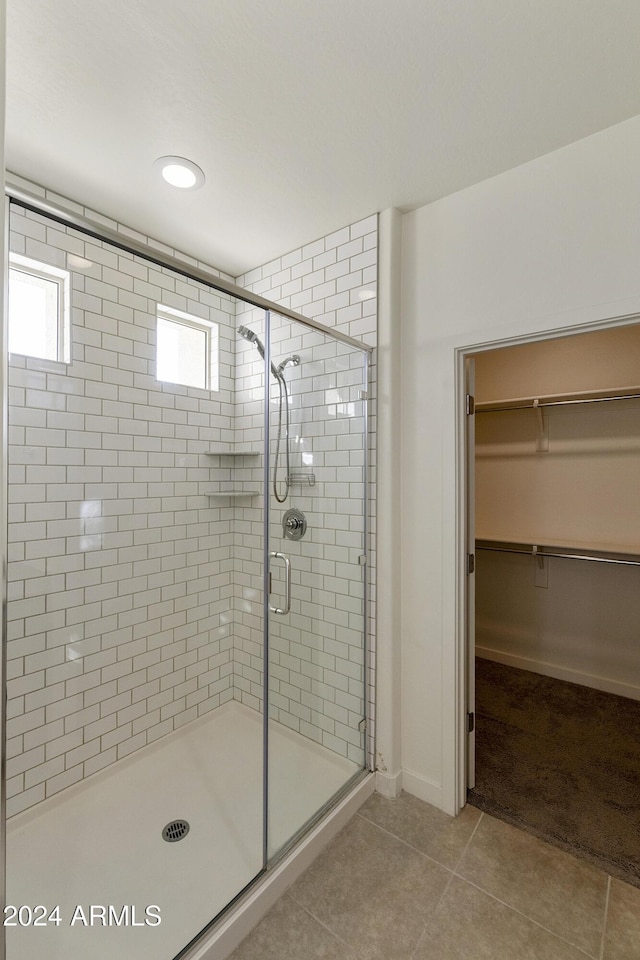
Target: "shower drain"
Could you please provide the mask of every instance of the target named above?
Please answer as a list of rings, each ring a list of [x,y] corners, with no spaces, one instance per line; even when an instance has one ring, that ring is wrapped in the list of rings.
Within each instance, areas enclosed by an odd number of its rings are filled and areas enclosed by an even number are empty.
[[[174,820],[169,823],[163,828],[162,837],[166,842],[176,842],[184,838],[188,833],[190,829],[189,823],[185,820]]]

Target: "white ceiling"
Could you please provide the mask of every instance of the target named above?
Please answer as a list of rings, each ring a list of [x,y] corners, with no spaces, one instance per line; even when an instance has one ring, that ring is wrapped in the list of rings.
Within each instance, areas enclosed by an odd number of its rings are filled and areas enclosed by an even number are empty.
[[[640,3],[636,0],[307,0],[7,0],[7,167],[235,275],[385,207],[413,208],[451,193],[640,113]],[[200,191],[178,192],[159,180],[152,162],[165,154],[188,156],[204,169],[208,181]]]

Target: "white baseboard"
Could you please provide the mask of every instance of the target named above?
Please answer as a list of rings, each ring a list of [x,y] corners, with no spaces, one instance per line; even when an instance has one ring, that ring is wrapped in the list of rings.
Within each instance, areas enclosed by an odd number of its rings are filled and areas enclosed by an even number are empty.
[[[405,769],[402,772],[402,789],[416,797],[426,802],[439,809],[443,809],[443,804],[442,785],[429,780],[423,776]]]
[[[188,954],[188,960],[225,960],[288,888],[314,860],[324,848],[346,824],[375,789],[376,777],[371,774],[353,788],[341,802],[275,867],[258,883],[192,952]]]
[[[376,792],[387,799],[397,799],[401,792],[402,788],[402,770],[394,775],[377,771],[376,774]]]
[[[482,658],[554,678],[578,684],[636,700],[640,700],[640,688],[634,685],[624,683],[610,678],[593,675],[577,670],[500,651],[487,647],[476,645],[476,655]]]

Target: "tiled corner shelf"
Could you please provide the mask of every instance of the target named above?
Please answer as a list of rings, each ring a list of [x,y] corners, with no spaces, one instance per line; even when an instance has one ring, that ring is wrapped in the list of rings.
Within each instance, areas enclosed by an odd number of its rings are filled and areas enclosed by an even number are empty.
[[[216,490],[206,490],[204,495],[214,499],[252,497],[260,495],[260,491],[255,489],[249,490],[230,490],[226,491]]]
[[[212,499],[231,499],[248,498],[259,496],[261,490],[257,489],[232,488],[227,490],[217,488],[206,490],[205,495]],[[253,449],[245,450],[214,450],[206,451],[206,456],[211,457],[230,457],[239,458],[260,456],[262,451]]]
[[[210,450],[205,453],[206,456],[228,456],[235,457],[258,456],[263,452],[259,450]]]

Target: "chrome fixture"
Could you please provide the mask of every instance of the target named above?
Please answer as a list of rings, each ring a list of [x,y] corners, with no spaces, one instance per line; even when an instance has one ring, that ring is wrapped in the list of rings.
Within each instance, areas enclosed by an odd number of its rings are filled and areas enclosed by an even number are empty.
[[[316,481],[315,473],[300,470],[292,472],[289,476],[289,485],[297,484],[313,486],[315,485]]]
[[[289,510],[284,514],[282,522],[283,530],[283,536],[288,539],[295,540],[299,540],[305,535],[307,528],[307,523],[305,515],[299,510],[294,508]]]
[[[291,598],[291,570],[289,558],[284,553],[271,551],[269,555],[271,558],[275,558],[283,560],[285,567],[285,596],[284,607],[280,608],[269,604],[269,610],[273,613],[279,615],[285,615],[290,612]],[[271,585],[271,574],[269,574],[269,582]]]
[[[289,411],[287,385],[284,376],[284,370],[287,365],[298,366],[301,361],[299,355],[292,355],[281,362],[277,368],[271,361],[270,367],[272,374],[279,384],[279,411],[278,430],[273,477],[273,491],[275,499],[280,503],[284,503],[288,496],[290,484],[290,456],[289,433]],[[283,403],[285,412],[285,445],[286,465],[284,494],[282,496],[278,493],[277,478],[279,466],[280,448],[282,437]],[[265,356],[264,345],[255,332],[242,324],[238,329],[239,335],[255,346],[263,360]]]
[[[256,333],[242,324],[238,329],[238,333],[246,340],[255,346],[261,358],[264,359],[265,355],[264,345]],[[271,365],[271,371],[274,377],[279,381],[281,375],[279,371],[272,362]]]
[[[181,819],[169,822],[162,830],[162,839],[168,842],[176,842],[184,838],[189,833],[190,827],[188,821]]]
[[[284,368],[288,365],[298,366],[300,364],[301,360],[299,355],[292,355],[280,363],[277,368],[278,374],[282,374]]]

